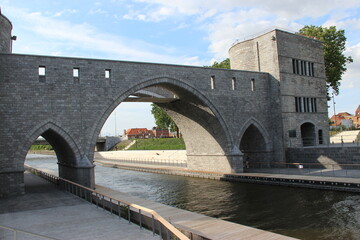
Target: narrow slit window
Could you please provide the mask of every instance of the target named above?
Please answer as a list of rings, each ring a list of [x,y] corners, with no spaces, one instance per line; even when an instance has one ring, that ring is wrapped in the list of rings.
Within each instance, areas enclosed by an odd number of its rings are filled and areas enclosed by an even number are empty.
[[[73,77],[75,78],[79,78],[79,68],[73,68]]]
[[[251,79],[251,91],[255,91],[255,79]]]
[[[211,76],[211,89],[215,89],[215,76]]]
[[[299,60],[296,60],[295,62],[296,74],[299,74]]]
[[[312,75],[310,76],[315,76],[314,71],[314,63],[311,63],[311,69]]]
[[[105,72],[105,77],[106,79],[110,79],[111,77],[111,70],[110,69],[106,69]]]
[[[39,66],[38,72],[39,74],[39,76],[45,76],[46,74],[46,67],[44,66]]]
[[[292,63],[293,71],[294,75],[296,73],[296,69],[295,65],[296,61],[295,59],[292,59]]]
[[[232,90],[235,90],[236,88],[236,79],[234,76],[232,79]]]
[[[318,136],[319,144],[323,144],[323,132],[320,128],[320,130],[318,130]]]

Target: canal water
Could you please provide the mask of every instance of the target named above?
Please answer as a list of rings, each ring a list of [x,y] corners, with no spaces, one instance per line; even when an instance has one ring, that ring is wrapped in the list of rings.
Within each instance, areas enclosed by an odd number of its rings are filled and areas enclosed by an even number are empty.
[[[221,181],[177,176],[148,173],[96,166],[96,183],[122,192],[168,205],[241,224],[298,238],[313,240],[322,239],[327,240],[360,239],[360,194],[331,191],[274,186]],[[56,157],[48,157],[42,159],[30,158],[25,162],[32,166],[57,171]]]

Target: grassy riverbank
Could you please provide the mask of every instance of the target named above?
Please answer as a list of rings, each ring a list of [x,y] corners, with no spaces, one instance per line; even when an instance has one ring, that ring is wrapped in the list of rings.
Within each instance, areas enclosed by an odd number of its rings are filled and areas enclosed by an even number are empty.
[[[158,139],[139,139],[135,141],[137,142],[128,149],[130,150],[184,150],[185,146],[184,142],[182,138],[162,138]]]

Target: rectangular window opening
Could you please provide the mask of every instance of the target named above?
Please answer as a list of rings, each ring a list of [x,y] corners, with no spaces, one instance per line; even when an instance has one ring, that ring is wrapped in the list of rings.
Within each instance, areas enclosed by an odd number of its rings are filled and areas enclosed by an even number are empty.
[[[318,130],[318,136],[319,144],[323,144],[323,132],[320,128],[320,130]]]
[[[105,77],[106,79],[110,79],[111,77],[111,70],[109,69],[105,69]]]
[[[39,76],[45,76],[46,74],[46,67],[44,66],[39,66],[38,72],[39,74]]]
[[[73,68],[73,77],[75,78],[79,78],[79,68]]]
[[[251,79],[251,91],[255,91],[255,79]]]
[[[215,89],[215,76],[211,76],[211,89]]]
[[[236,90],[236,79],[234,76],[232,79],[232,90]]]

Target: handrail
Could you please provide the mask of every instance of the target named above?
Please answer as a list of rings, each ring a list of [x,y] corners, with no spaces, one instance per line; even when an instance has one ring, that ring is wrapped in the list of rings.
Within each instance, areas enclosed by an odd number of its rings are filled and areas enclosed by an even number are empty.
[[[142,211],[147,213],[157,220],[163,226],[169,231],[175,235],[178,239],[183,240],[188,240],[190,239],[186,236],[171,224],[155,211],[139,205],[122,200],[117,199],[105,194],[99,192],[93,189],[84,186],[79,184],[57,176],[48,173],[37,169],[25,164],[25,167],[36,173],[43,175],[42,177],[48,180],[53,183],[57,184],[61,181],[82,189],[86,191],[90,192],[96,196],[102,196],[102,199],[108,198],[111,204],[113,200],[117,201],[120,207],[120,203],[129,207],[129,208],[137,209],[139,214],[146,216],[140,212]],[[141,229],[141,217],[139,225]],[[161,230],[159,230],[159,234],[161,237]],[[153,229],[153,233],[155,233],[155,229]],[[129,218],[130,223],[130,215]],[[99,202],[96,203],[99,204]],[[111,211],[112,213],[112,208]]]
[[[262,164],[267,165],[292,165],[296,166],[298,165],[302,165],[307,166],[305,165],[321,166],[328,165],[345,166],[360,166],[360,164],[342,163],[308,163],[304,163],[300,162],[296,163],[291,163],[273,162],[255,162],[251,163],[250,161],[250,165]]]

